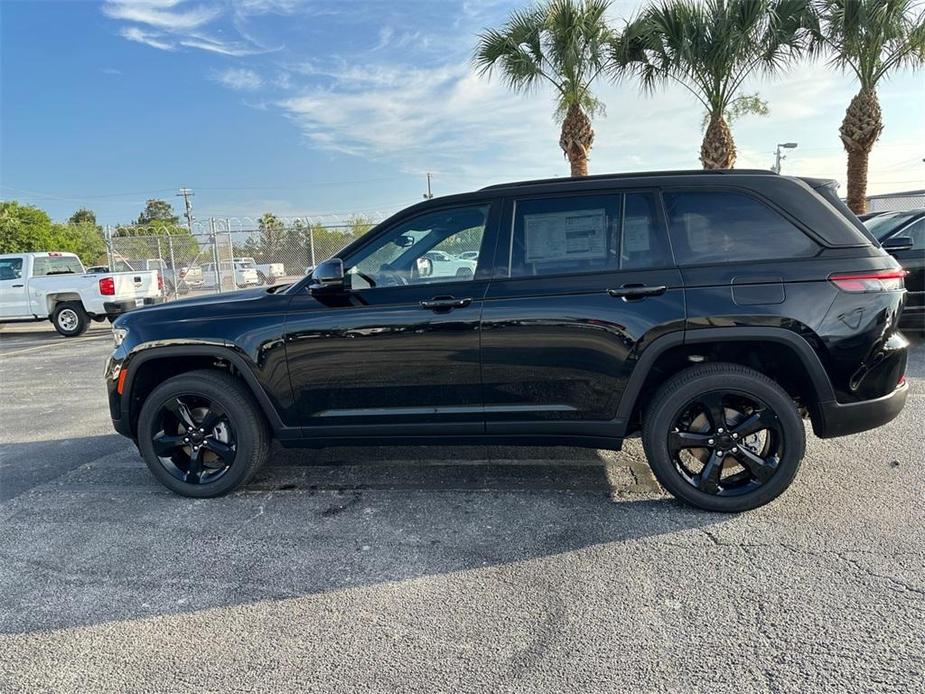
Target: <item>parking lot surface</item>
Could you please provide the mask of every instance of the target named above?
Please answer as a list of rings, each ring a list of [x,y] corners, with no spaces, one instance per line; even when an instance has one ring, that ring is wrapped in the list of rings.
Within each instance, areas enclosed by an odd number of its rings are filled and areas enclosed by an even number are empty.
[[[801,473],[783,497],[766,507],[738,516],[710,514],[681,505],[659,491],[634,440],[620,453],[563,448],[343,448],[320,451],[275,450],[270,464],[246,490],[215,501],[175,497],[154,481],[131,443],[111,432],[102,379],[103,360],[112,346],[107,325],[95,325],[84,337],[65,341],[43,324],[0,329],[0,691],[313,691],[321,692],[770,691],[913,691],[925,680],[925,344],[917,342],[908,368],[912,396],[897,421],[871,432],[826,442],[810,437]]]

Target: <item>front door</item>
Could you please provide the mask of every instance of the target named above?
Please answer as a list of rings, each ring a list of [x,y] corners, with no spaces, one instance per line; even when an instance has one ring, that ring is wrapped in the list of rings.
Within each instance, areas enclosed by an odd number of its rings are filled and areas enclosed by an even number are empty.
[[[29,317],[31,314],[23,276],[24,257],[7,257],[0,259],[0,318],[16,318]]]
[[[307,436],[418,435],[480,433],[483,429],[479,351],[479,322],[496,239],[492,204],[488,201],[418,213],[389,226],[344,258],[346,290],[332,295],[306,293],[294,297],[287,320],[286,345],[297,419]]]
[[[507,202],[502,227],[511,229],[498,245],[507,255],[504,262],[496,261],[496,273],[486,296],[482,322],[482,351],[484,395],[488,433],[540,433],[615,437],[622,433],[621,422],[615,421],[619,402],[636,359],[644,345],[667,331],[684,329],[684,294],[679,271],[673,265],[658,193],[641,190],[524,198]]]

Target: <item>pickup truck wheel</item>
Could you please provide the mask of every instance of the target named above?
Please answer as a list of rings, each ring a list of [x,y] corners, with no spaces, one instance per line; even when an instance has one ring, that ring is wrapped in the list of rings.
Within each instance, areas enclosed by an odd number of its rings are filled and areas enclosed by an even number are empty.
[[[643,443],[649,463],[658,481],[676,497],[705,510],[725,512],[740,512],[764,505],[782,493],[795,477],[805,451],[805,431],[794,401],[777,383],[759,372],[736,364],[716,363],[686,369],[663,384],[644,414]]]
[[[62,302],[57,305],[52,313],[51,320],[57,332],[66,337],[75,337],[83,334],[88,328],[91,320],[80,302]]]
[[[150,394],[143,404],[138,423],[138,445],[146,464],[157,479],[168,488],[183,496],[205,498],[223,495],[248,482],[266,459],[269,446],[269,435],[263,415],[248,389],[239,381],[227,374],[206,370],[181,374],[165,381]]]

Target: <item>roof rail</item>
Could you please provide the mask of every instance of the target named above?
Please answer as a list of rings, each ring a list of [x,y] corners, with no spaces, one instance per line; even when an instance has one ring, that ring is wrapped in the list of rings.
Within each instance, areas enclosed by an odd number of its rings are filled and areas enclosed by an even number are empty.
[[[762,169],[723,169],[711,170],[698,169],[694,170],[654,171],[623,173],[599,174],[577,178],[578,177],[561,177],[527,180],[507,183],[495,184],[481,188],[482,191],[504,188],[556,183],[574,182],[578,180],[605,180],[670,176],[721,175],[777,175],[774,171]]]

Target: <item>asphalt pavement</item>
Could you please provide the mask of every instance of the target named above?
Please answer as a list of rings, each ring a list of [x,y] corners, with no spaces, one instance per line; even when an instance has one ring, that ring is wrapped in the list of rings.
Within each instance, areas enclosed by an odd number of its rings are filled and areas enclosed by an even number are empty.
[[[495,447],[342,448],[315,451],[273,449],[272,462],[247,489],[218,500],[191,500],[172,495],[152,479],[131,442],[111,433],[102,378],[103,362],[111,346],[108,325],[95,325],[86,336],[68,341],[41,324],[0,329],[0,692],[310,691],[315,692],[691,692],[922,691],[925,673],[925,345],[919,340],[910,355],[910,402],[897,420],[875,431],[825,442],[810,436],[802,470],[784,497],[756,511],[734,516],[698,512],[661,493],[647,469],[638,442],[630,441],[623,452]]]

